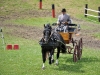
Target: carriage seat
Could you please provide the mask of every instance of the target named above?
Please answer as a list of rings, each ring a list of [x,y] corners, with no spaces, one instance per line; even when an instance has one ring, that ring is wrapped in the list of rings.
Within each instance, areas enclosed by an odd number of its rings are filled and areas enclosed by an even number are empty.
[[[55,31],[60,32],[74,32],[76,28],[75,29],[76,24],[72,24],[66,25],[61,24],[61,25],[56,27],[55,30]]]
[[[68,32],[74,32],[76,28],[77,25],[75,24],[69,24],[68,27]]]
[[[55,31],[60,32],[68,32],[68,26],[66,26],[62,24],[58,26],[55,28]]]
[[[68,32],[74,32],[76,28],[69,27],[68,30]]]

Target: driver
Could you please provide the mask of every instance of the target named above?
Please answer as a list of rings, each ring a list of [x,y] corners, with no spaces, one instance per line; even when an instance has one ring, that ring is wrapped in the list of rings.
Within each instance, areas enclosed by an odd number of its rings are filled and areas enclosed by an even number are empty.
[[[58,16],[57,25],[59,26],[57,27],[60,32],[59,27],[62,27],[64,32],[67,28],[68,31],[68,24],[71,24],[71,20],[69,15],[67,14],[66,13],[66,9],[64,7],[61,12],[62,12],[62,14]]]

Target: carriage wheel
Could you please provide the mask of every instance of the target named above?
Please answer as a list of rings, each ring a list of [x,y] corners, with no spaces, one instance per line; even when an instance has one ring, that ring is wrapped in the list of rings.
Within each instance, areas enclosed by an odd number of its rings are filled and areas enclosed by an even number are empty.
[[[74,48],[74,43],[75,45],[74,40],[72,37],[71,41],[73,45]]]
[[[83,48],[83,41],[81,37],[80,42],[81,51]]]
[[[73,58],[73,62],[77,62],[78,58],[78,48],[77,43],[74,48]]]
[[[82,37],[79,41],[78,46],[78,60],[80,60],[82,55],[82,50],[83,46]]]

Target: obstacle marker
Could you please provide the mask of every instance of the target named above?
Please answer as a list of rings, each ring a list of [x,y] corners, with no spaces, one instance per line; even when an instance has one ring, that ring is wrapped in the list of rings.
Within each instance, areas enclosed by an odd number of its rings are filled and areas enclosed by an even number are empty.
[[[40,0],[39,6],[41,10],[42,8],[42,0]]]
[[[14,50],[18,50],[19,49],[19,45],[18,44],[14,44],[13,48]]]
[[[7,50],[12,50],[12,45],[10,44],[9,43],[6,47]]]
[[[55,6],[56,5],[52,4],[52,17],[55,18]]]

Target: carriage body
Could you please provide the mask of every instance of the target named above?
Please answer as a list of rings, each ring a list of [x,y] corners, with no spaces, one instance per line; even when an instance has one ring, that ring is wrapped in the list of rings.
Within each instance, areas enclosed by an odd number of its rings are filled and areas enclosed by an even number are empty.
[[[60,34],[63,38],[66,44],[69,44],[71,41],[73,32],[64,32],[66,33],[62,32],[59,32]]]
[[[77,28],[79,27],[75,24],[70,24],[69,27],[68,32],[59,32],[60,34],[63,38],[66,44],[67,49],[67,53],[73,54],[73,61],[76,62],[79,58],[79,61],[82,55],[82,50],[83,46],[82,37],[80,35],[80,28]],[[70,44],[74,45],[72,46],[68,45]]]
[[[77,33],[78,29],[77,30],[77,25],[75,24],[70,24],[69,23],[68,30],[67,32],[59,32],[60,34],[63,38],[66,44],[69,44],[70,43],[72,38],[73,38],[73,35]]]

